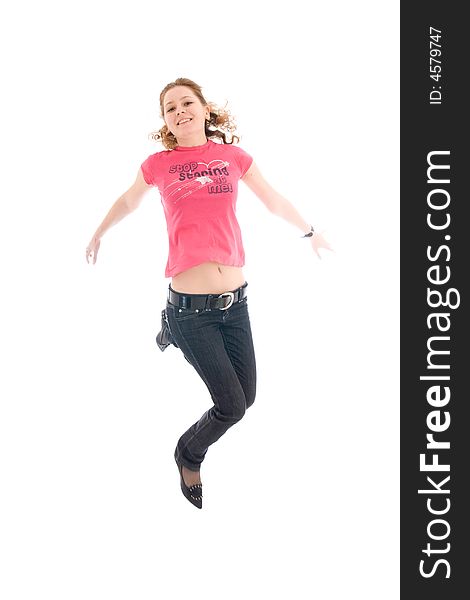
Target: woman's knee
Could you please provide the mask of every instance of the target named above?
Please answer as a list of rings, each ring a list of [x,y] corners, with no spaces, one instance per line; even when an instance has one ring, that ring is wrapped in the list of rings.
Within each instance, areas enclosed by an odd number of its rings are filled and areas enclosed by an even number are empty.
[[[245,401],[244,397],[240,396],[237,400],[232,406],[230,412],[230,419],[236,422],[240,421],[244,416],[246,409]]]
[[[256,392],[256,390],[253,390],[249,392],[245,395],[246,407],[247,410],[250,406],[252,406],[255,400]]]
[[[257,380],[255,375],[250,381],[245,383],[244,389],[245,397],[245,401],[246,409],[253,405],[255,400],[256,392],[257,385],[256,387]]]
[[[236,423],[242,419],[246,411],[245,396],[241,388],[237,391],[234,389],[230,390],[231,393],[227,393],[227,389],[218,399],[213,396],[213,399],[219,418],[224,421],[232,423]]]

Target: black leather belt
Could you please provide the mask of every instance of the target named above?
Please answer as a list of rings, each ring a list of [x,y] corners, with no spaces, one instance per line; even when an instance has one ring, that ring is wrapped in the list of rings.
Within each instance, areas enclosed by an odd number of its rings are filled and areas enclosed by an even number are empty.
[[[246,296],[247,282],[244,285],[232,291],[224,292],[221,294],[185,294],[174,290],[169,285],[168,296],[168,301],[173,305],[179,308],[206,310],[211,310],[215,309],[226,310],[235,303],[240,301]]]

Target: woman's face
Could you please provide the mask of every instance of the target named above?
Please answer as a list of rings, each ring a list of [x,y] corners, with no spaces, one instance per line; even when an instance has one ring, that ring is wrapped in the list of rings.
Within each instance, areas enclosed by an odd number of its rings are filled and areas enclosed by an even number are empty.
[[[203,105],[191,89],[185,86],[176,86],[167,91],[163,100],[164,121],[169,130],[174,134],[177,139],[186,139],[190,136],[204,134],[205,128],[205,120],[209,118],[210,112],[209,107]]]

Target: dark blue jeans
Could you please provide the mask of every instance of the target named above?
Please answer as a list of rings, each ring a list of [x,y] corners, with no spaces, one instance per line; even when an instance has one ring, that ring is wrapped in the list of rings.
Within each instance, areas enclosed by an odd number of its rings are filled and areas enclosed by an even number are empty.
[[[242,419],[247,408],[253,404],[256,392],[256,364],[246,296],[241,302],[235,303],[226,310],[217,309],[197,311],[185,308],[180,309],[168,302],[166,308],[170,330],[175,342],[207,386],[214,405],[180,437],[176,449],[176,458],[187,468],[195,471],[199,470],[209,446],[219,439],[230,427]]]

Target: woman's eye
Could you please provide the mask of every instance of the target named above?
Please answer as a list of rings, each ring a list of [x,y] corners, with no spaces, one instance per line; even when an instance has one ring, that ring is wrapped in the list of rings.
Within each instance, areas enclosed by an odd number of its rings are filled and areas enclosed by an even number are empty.
[[[185,103],[185,105],[194,103],[191,101],[185,101],[184,105]],[[170,107],[172,108],[167,109],[167,112],[170,112],[174,110],[174,107]]]

